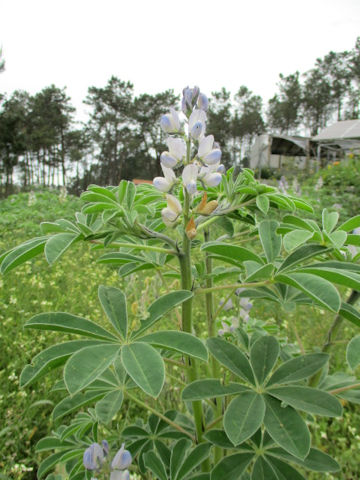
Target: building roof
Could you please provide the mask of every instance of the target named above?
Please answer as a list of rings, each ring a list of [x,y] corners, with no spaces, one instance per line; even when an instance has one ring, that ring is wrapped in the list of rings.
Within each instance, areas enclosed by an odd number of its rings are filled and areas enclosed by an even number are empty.
[[[316,136],[311,139],[313,140],[322,142],[342,140],[347,140],[356,139],[360,140],[360,120],[346,120],[344,121],[339,121],[332,125],[324,129]]]

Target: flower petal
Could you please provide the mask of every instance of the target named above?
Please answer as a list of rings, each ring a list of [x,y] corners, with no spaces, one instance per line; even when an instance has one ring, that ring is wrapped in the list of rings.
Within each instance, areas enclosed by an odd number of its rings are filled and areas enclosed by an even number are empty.
[[[209,135],[200,140],[199,144],[198,153],[198,157],[201,158],[207,154],[212,151],[214,141],[214,137],[213,135]]]

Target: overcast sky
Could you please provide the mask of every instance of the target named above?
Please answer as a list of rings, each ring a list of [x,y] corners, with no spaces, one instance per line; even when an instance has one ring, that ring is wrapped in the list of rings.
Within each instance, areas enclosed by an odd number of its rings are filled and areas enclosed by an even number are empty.
[[[341,51],[353,48],[360,33],[360,0],[246,0],[68,0],[0,0],[0,43],[6,63],[6,71],[0,75],[0,92],[11,92],[18,88],[34,93],[53,83],[60,88],[67,86],[67,91],[82,118],[85,107],[81,106],[89,86],[105,86],[111,74],[134,83],[136,93],[155,93],[171,88],[178,94],[184,86],[198,84],[203,92],[209,94],[223,86],[235,93],[240,85],[245,85],[266,101],[275,93],[279,72],[287,75],[297,70],[302,73],[311,68],[317,57],[325,56],[330,50]]]

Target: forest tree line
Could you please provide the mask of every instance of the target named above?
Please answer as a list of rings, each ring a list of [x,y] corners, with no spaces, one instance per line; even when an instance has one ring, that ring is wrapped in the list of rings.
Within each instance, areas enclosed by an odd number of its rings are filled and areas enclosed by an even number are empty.
[[[171,89],[154,95],[147,94],[135,95],[133,84],[112,76],[104,87],[89,87],[84,103],[89,107],[88,121],[80,123],[75,121],[75,109],[66,93],[66,89],[52,85],[33,95],[25,91],[15,91],[10,95],[0,94],[0,188],[0,193],[7,195],[12,191],[15,182],[24,188],[35,185],[50,186],[65,185],[75,191],[82,191],[90,182],[102,185],[118,184],[120,180],[137,178],[150,179],[161,174],[158,158],[165,147],[165,137],[159,126],[159,118],[172,106],[176,106],[179,100]],[[360,87],[360,36],[352,50],[341,52],[330,52],[322,58],[317,59],[313,68],[302,74],[298,72],[288,75],[279,74],[278,91],[265,106],[262,98],[243,85],[233,96],[226,88],[211,93],[207,129],[220,143],[223,153],[222,161],[227,167],[247,157],[254,138],[265,131],[281,134],[302,134],[314,136],[332,120],[359,119]],[[4,70],[5,64],[0,51],[0,72]]]

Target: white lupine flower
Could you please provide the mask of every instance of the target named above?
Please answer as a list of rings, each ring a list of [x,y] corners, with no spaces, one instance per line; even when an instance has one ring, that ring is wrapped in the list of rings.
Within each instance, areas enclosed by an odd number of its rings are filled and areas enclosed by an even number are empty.
[[[207,136],[202,138],[199,143],[198,154],[197,154],[199,158],[203,158],[206,155],[212,151],[214,142],[214,137],[213,135],[209,135]]]
[[[195,124],[200,123],[201,125],[201,129],[200,134],[196,137],[193,138],[198,138],[205,133],[206,125],[206,114],[203,110],[195,109],[191,114],[189,118],[189,130],[192,135],[193,128]],[[196,130],[196,135],[198,132],[198,128],[194,130]]]
[[[162,209],[161,213],[163,221],[167,226],[174,226],[174,224],[178,218],[182,211],[182,207],[179,201],[175,196],[168,194],[166,195],[167,203],[167,207],[163,209]]]
[[[218,166],[216,171],[221,174],[224,174],[226,170],[224,165],[222,164],[221,164]]]
[[[167,144],[169,149],[169,153],[175,158],[179,161],[180,161],[185,157],[186,153],[186,144],[184,140],[180,138],[175,138],[169,137],[167,140]]]
[[[102,464],[104,459],[104,452],[102,447],[97,443],[93,443],[86,449],[83,455],[83,463],[84,467],[88,470],[95,470],[101,467]]]
[[[188,193],[192,194],[196,193],[197,189],[197,182],[196,184],[198,173],[198,168],[195,164],[190,164],[186,166],[185,167],[182,174],[183,183],[188,192]]]
[[[163,192],[168,192],[176,181],[176,177],[174,171],[170,168],[168,168],[162,165],[162,169],[164,174],[164,177],[155,177],[153,180],[153,185],[159,190]]]
[[[214,139],[213,135],[209,135],[209,136],[202,138],[199,143],[198,153],[198,157],[205,163],[209,165],[213,165],[219,162],[222,154],[220,148],[214,148]]]
[[[160,125],[162,129],[165,133],[175,133],[180,131],[181,127],[180,120],[177,112],[172,108],[170,108],[170,113],[166,114],[162,116],[160,121]]]
[[[184,139],[170,137],[167,139],[167,143],[169,150],[162,153],[160,157],[161,164],[165,167],[170,168],[174,168],[178,162],[183,160],[183,159],[186,154],[186,145]]]
[[[217,173],[209,173],[205,175],[202,179],[202,180],[207,186],[211,187],[215,187],[219,185],[222,179],[222,175],[221,174],[216,172]]]
[[[197,103],[198,108],[202,110],[207,111],[208,107],[209,104],[208,99],[206,95],[202,93],[200,93],[198,98]]]

